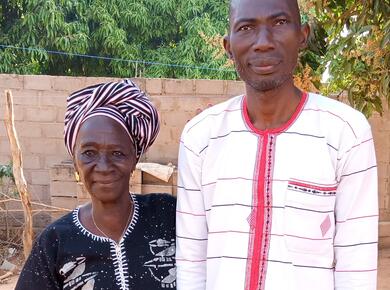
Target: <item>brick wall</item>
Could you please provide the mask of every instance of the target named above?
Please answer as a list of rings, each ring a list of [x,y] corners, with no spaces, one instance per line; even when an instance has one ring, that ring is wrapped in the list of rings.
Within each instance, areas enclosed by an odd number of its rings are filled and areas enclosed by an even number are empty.
[[[50,199],[49,185],[50,181],[49,171],[53,166],[70,159],[66,151],[62,137],[66,98],[69,93],[89,85],[114,80],[110,78],[95,78],[73,77],[8,75],[0,74],[0,120],[4,118],[4,89],[11,89],[14,96],[16,128],[19,136],[23,152],[26,178],[34,199],[49,203]],[[142,160],[157,162],[164,164],[171,162],[176,164],[179,139],[181,131],[185,123],[195,115],[197,110],[222,101],[229,97],[240,94],[245,90],[242,82],[213,80],[133,79],[137,84],[150,95],[161,115],[161,131],[155,143]],[[370,119],[373,129],[377,152],[379,172],[381,236],[390,243],[390,187],[389,183],[390,169],[390,112],[386,111],[382,117],[375,115]],[[8,163],[10,159],[10,151],[4,123],[0,121],[0,164]]]

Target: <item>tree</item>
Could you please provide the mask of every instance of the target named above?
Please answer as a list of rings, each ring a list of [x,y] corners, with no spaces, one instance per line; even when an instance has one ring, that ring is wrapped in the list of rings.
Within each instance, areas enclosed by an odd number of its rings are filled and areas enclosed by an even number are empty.
[[[316,72],[321,75],[328,66],[330,77],[327,84],[322,86],[321,90],[326,94],[333,93],[340,94],[346,91],[351,105],[362,111],[365,115],[370,116],[374,111],[383,112],[382,100],[390,104],[389,84],[390,80],[390,17],[390,7],[389,0],[323,0],[309,1],[303,0],[301,4],[307,14],[317,21],[320,26],[325,30],[327,49]]]
[[[214,47],[207,44],[207,40],[217,34],[221,35],[225,33],[227,22],[228,1],[184,0],[114,0],[110,1],[96,0],[75,1],[71,0],[27,0],[1,1],[0,8],[1,15],[0,22],[0,43],[20,47],[30,47],[76,54],[82,54],[111,57],[116,60],[99,59],[48,53],[44,51],[20,51],[10,48],[0,50],[0,56],[3,61],[0,65],[0,72],[33,73],[75,75],[133,76],[203,78],[236,78],[232,69],[218,70],[227,60],[223,57],[214,58]]]
[[[40,48],[44,50],[22,50],[0,47],[0,72],[6,73],[132,77],[137,76],[151,77],[237,79],[233,64],[227,59],[222,46],[222,36],[227,32],[229,0],[217,1],[195,0],[38,0],[0,0],[0,44],[28,48]],[[390,104],[389,84],[390,32],[390,5],[388,0],[299,0],[303,14],[303,20],[311,22],[312,36],[307,50],[301,54],[295,77],[296,83],[304,89],[319,91],[326,95],[347,92],[350,104],[369,116],[374,111],[383,112],[382,100]],[[330,76],[327,84],[321,84],[321,77],[328,67]],[[80,57],[79,54],[107,57],[114,59]],[[49,53],[45,50],[73,53],[70,55]]]

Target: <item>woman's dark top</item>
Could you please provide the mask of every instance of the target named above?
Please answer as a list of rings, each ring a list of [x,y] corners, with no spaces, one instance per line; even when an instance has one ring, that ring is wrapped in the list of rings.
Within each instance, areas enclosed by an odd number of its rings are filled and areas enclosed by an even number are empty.
[[[59,289],[74,290],[111,289],[133,289],[137,290],[176,289],[175,248],[175,217],[176,199],[168,194],[131,195],[134,203],[134,210],[133,217],[124,236],[118,244],[114,241],[108,238],[95,235],[90,232],[79,222],[79,208],[57,220],[43,231],[36,241],[29,257],[25,264],[15,289],[32,290]]]

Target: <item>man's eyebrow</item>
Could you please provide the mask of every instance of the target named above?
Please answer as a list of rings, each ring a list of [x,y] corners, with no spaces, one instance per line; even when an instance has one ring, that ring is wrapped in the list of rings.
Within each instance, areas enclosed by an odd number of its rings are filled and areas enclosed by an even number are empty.
[[[277,12],[279,13],[275,13],[268,16],[269,19],[272,19],[280,17],[285,17],[289,18],[292,16],[289,13],[285,12]]]
[[[282,17],[291,18],[291,15],[289,13],[285,12],[278,12],[267,16],[267,19],[276,19],[274,18]],[[256,20],[256,18],[248,18],[242,17],[244,18],[237,18],[235,22],[236,25],[236,23],[249,22],[255,22]]]
[[[234,22],[236,23],[249,22],[253,22],[257,20],[254,18],[239,18]]]

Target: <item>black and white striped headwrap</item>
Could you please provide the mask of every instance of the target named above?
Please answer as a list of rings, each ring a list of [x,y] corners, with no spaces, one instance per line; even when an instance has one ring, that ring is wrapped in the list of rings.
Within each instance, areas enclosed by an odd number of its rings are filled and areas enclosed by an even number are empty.
[[[141,156],[152,144],[156,138],[159,131],[159,117],[156,109],[149,100],[145,93],[140,90],[137,85],[128,79],[117,82],[111,82],[91,86],[73,93],[67,99],[67,110],[65,116],[65,123],[64,132],[65,144],[70,155],[73,157],[76,137],[82,123],[93,116],[102,115],[109,117],[117,121],[127,132],[135,147],[137,162]]]

